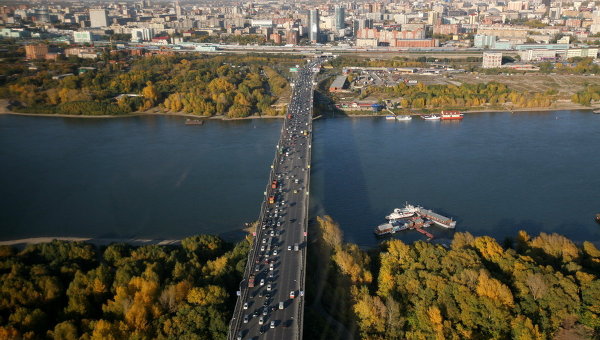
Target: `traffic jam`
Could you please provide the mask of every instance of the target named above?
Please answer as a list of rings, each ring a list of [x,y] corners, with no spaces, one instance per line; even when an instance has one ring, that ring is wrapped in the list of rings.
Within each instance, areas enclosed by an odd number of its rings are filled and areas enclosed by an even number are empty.
[[[294,325],[295,310],[286,311],[298,297],[305,295],[298,282],[300,270],[302,248],[305,244],[306,234],[303,229],[305,214],[305,205],[308,201],[308,189],[305,182],[309,175],[310,165],[306,158],[309,153],[311,128],[313,72],[318,65],[318,61],[313,61],[300,71],[295,83],[292,100],[289,105],[274,163],[269,186],[267,190],[266,205],[256,233],[253,263],[253,269],[247,280],[248,292],[243,307],[243,323],[240,327],[236,339],[250,338],[255,339],[273,329],[279,327],[287,330]]]

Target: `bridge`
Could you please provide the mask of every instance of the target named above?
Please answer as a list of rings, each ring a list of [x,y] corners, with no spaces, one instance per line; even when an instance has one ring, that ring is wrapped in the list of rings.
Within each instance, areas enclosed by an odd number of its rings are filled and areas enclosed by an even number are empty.
[[[228,339],[302,339],[306,256],[312,133],[313,86],[316,68],[320,66],[319,60],[313,60],[299,70],[292,91],[292,95],[277,147],[258,221],[243,278],[238,293],[238,297],[229,329]]]

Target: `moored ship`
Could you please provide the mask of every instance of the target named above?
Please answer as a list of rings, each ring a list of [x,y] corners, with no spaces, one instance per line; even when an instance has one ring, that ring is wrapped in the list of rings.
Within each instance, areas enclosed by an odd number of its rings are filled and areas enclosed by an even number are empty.
[[[414,214],[418,211],[418,207],[409,204],[405,204],[405,208],[395,208],[392,213],[391,213],[385,217],[386,219],[391,221],[410,217],[414,216]]]
[[[422,115],[421,118],[425,120],[440,120],[441,117],[438,115]]]
[[[412,116],[408,115],[399,115],[394,118],[398,121],[408,121],[412,120]]]
[[[187,118],[185,122],[185,125],[202,125],[204,124],[204,120],[196,119],[191,119]]]
[[[442,120],[462,120],[464,115],[461,112],[457,111],[441,111],[440,118]]]
[[[452,218],[446,217],[420,206],[416,206],[406,203],[403,208],[395,208],[392,213],[384,217],[389,221],[386,223],[381,224],[374,229],[375,236],[381,236],[389,234],[393,234],[399,231],[409,229],[413,229],[425,235],[430,239],[432,239],[433,235],[421,229],[431,226],[433,224],[446,228],[453,229],[456,227],[456,222]]]

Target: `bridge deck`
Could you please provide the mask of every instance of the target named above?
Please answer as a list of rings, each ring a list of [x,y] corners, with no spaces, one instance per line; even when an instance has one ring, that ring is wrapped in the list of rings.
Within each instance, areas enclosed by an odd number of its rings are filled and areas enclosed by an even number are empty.
[[[272,165],[264,200],[262,205],[253,246],[250,252],[234,313],[230,325],[228,339],[302,339],[302,332],[307,234],[312,132],[312,115],[314,67],[318,65],[318,61],[313,61],[299,70],[288,109],[288,114],[283,124],[275,158]],[[254,287],[248,287],[252,278],[254,282]]]

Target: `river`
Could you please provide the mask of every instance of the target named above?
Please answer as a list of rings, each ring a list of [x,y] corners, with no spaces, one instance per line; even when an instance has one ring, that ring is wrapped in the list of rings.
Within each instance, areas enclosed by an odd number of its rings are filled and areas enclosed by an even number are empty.
[[[453,217],[458,221],[457,230],[504,239],[523,228],[530,233],[557,232],[576,240],[600,241],[600,227],[592,219],[600,210],[600,159],[598,155],[600,116],[586,111],[549,112],[469,114],[462,122],[437,122],[414,119],[409,122],[391,122],[381,118],[340,118],[315,121],[314,130],[311,201],[312,214],[329,214],[342,225],[346,240],[365,247],[377,244],[371,230],[395,207],[399,207],[407,201]],[[145,237],[174,239],[200,233],[220,234],[228,238],[239,238],[242,224],[257,217],[281,124],[281,120],[209,121],[201,126],[185,126],[181,117],[136,117],[116,119],[89,119],[4,116],[0,117],[0,186],[2,190],[0,209],[0,239],[9,239],[44,236],[73,236],[107,238]],[[452,233],[436,227],[429,230],[442,242],[446,242]],[[408,231],[395,235],[407,241],[423,239],[419,233]]]

